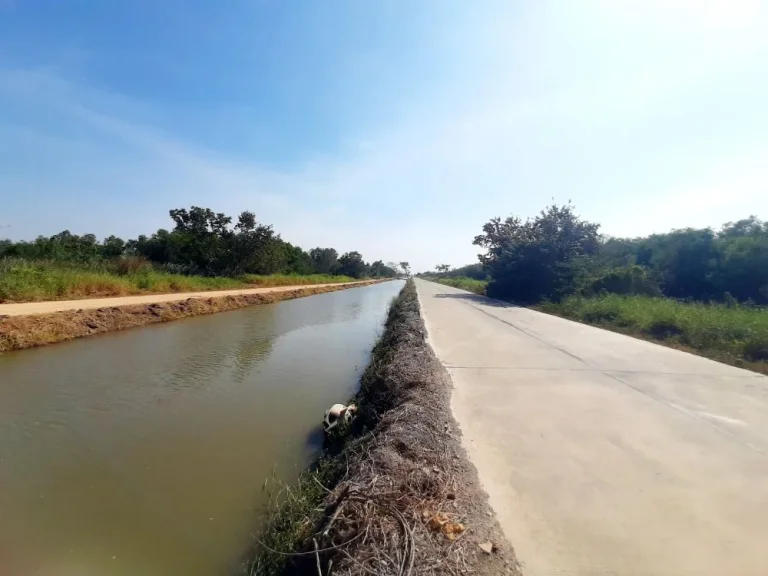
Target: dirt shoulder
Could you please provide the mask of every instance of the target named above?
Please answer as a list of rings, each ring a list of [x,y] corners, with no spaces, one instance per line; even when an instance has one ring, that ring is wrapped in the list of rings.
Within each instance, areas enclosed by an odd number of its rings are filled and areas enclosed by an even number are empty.
[[[192,298],[216,298],[226,296],[239,296],[261,294],[267,294],[276,292],[302,290],[308,288],[320,288],[369,284],[370,280],[350,283],[332,283],[243,289],[143,295],[133,296],[37,302],[0,304],[0,318],[4,316],[23,316],[37,314],[43,314],[71,310],[90,310],[102,308],[182,301]]]
[[[478,480],[477,473],[461,445],[461,433],[450,409],[451,385],[448,375],[428,344],[413,280],[408,282],[391,307],[385,330],[362,379],[357,400],[359,411],[349,430],[336,440],[342,447],[329,446],[315,468],[301,477],[298,485],[282,490],[281,506],[272,512],[256,541],[255,550],[241,573],[253,575],[281,574],[400,575],[475,574],[481,576],[520,574],[513,550],[504,537]]]
[[[296,287],[279,287],[244,290],[141,296],[84,300],[0,305],[0,352],[29,348],[155,323],[171,321],[188,317],[226,311],[253,305],[270,303],[372,284],[379,281],[366,281],[353,283],[316,285]]]

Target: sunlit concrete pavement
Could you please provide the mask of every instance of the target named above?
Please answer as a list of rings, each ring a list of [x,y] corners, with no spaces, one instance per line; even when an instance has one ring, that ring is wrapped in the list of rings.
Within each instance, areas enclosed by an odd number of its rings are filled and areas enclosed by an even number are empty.
[[[431,345],[450,372],[454,385],[452,407],[463,431],[465,443],[504,530],[529,576],[572,575],[768,575],[768,378],[657,345],[469,294],[449,287],[416,280]]]

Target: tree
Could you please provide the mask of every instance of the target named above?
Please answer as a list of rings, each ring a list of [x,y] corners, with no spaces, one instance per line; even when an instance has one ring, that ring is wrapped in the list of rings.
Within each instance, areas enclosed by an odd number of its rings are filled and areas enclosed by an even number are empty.
[[[124,254],[126,247],[126,242],[120,238],[113,235],[111,235],[104,240],[101,247],[101,255],[105,258],[118,258]]]
[[[284,255],[285,267],[284,271],[287,273],[305,275],[312,274],[314,271],[313,263],[310,255],[298,246],[294,246],[287,242],[282,242]]]
[[[410,276],[410,266],[409,262],[405,261],[400,261],[399,265],[405,275],[408,277]]]
[[[489,296],[525,302],[531,302],[543,299],[558,299],[573,290],[576,271],[582,257],[594,254],[598,248],[598,233],[599,225],[582,220],[576,215],[574,207],[569,203],[563,206],[550,205],[534,218],[523,221],[518,217],[512,216],[503,221],[499,218],[494,218],[484,225],[482,234],[475,238],[474,243],[487,251],[479,256],[480,261],[490,273],[492,279],[487,290]]]
[[[370,265],[369,274],[374,277],[379,278],[391,278],[397,276],[397,270],[379,260],[374,262]]]
[[[678,298],[708,299],[714,296],[715,290],[710,274],[717,260],[715,233],[710,229],[692,229],[688,228],[661,235],[653,235],[641,242],[636,263],[657,270],[661,275],[663,290],[666,295]]]
[[[225,272],[231,264],[227,257],[232,244],[228,240],[231,233],[228,227],[232,219],[221,213],[215,213],[210,209],[193,206],[189,210],[183,209],[172,209],[169,213],[175,224],[174,233],[180,237],[178,258],[186,265],[202,274],[209,275],[217,275]]]
[[[466,277],[481,280],[487,280],[487,274],[484,269],[482,264],[476,263],[453,269],[446,274],[450,277]]]
[[[445,274],[451,269],[450,265],[444,264],[439,264],[435,266],[436,270],[439,274]]]
[[[368,266],[364,261],[362,255],[358,252],[355,251],[346,253],[339,258],[339,274],[353,277],[354,278],[361,278],[367,275],[368,271]]]
[[[313,249],[309,252],[315,272],[322,274],[334,274],[338,266],[338,254],[336,250],[332,248],[320,248],[318,247]]]

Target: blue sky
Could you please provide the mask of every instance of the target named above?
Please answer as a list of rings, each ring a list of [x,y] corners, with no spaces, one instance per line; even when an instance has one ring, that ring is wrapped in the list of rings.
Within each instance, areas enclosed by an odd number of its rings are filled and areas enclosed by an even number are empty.
[[[532,215],[549,202],[573,200],[583,217],[602,223],[605,234],[633,236],[688,226],[714,226],[752,214],[768,219],[768,27],[768,9],[758,0],[495,1],[432,0],[410,1],[145,0],[0,0],[0,223],[3,235],[20,240],[63,230],[129,237],[171,225],[167,210],[194,204],[233,214],[248,208],[295,244],[360,250],[367,259],[410,260],[415,269],[474,261],[477,251],[470,241],[492,216]]]

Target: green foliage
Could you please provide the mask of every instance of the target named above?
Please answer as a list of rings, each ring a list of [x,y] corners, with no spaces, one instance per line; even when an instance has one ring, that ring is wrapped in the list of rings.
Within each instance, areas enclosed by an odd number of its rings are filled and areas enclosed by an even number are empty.
[[[656,298],[644,296],[623,296],[615,294],[605,294],[597,297],[570,296],[558,303],[548,302],[539,306],[540,310],[553,313],[576,320],[683,345],[719,359],[731,361],[764,362],[768,360],[768,309],[752,306],[681,302],[667,298]]]
[[[249,285],[254,286],[266,287],[275,286],[327,284],[355,281],[353,277],[339,275],[321,274],[297,275],[299,274],[274,274],[270,275],[244,275],[243,278]]]
[[[89,264],[65,263],[54,261],[28,261],[20,259],[0,259],[0,301],[40,301],[62,299],[74,299],[101,296],[120,296],[145,293],[179,292],[243,288],[250,287],[246,281],[232,278],[189,276],[164,272],[145,265],[133,270],[121,270],[120,262],[94,262]]]
[[[387,277],[392,278],[397,276],[397,270],[393,267],[389,265],[385,264],[381,260],[374,262],[370,266],[369,275],[375,278]]]
[[[556,300],[572,291],[576,282],[579,258],[597,253],[599,247],[598,236],[599,225],[580,220],[571,203],[564,206],[551,205],[544,209],[537,217],[523,221],[519,217],[512,216],[503,221],[499,218],[494,218],[483,227],[483,233],[475,238],[474,244],[486,249],[486,253],[479,259],[492,277],[487,290],[489,296],[523,302],[534,302],[544,299]]]
[[[369,271],[369,266],[364,261],[362,255],[358,252],[355,251],[346,253],[339,258],[338,263],[337,273],[355,278],[361,278],[367,275]]]
[[[154,268],[147,261],[137,257],[109,261],[97,261],[90,263],[72,263],[52,261],[29,261],[21,259],[0,259],[0,302],[44,301],[49,300],[133,295],[147,293],[167,293],[294,285],[309,285],[353,281],[351,277],[323,275],[271,275],[267,276],[245,275],[239,278],[195,276],[177,274]]]
[[[487,281],[489,277],[482,264],[478,263],[474,264],[471,264],[450,270],[446,275],[449,277],[465,277],[477,280]]]
[[[336,250],[332,248],[320,248],[318,247],[311,250],[309,254],[315,271],[322,274],[330,274],[335,272],[338,267],[338,254]]]
[[[648,270],[638,265],[633,265],[625,267],[609,269],[599,277],[589,282],[582,292],[586,294],[600,294],[605,292],[613,294],[659,296],[661,295],[658,281],[652,278]]]
[[[636,239],[601,237],[597,235],[598,225],[583,221],[575,213],[572,205],[549,206],[535,218],[524,221],[514,216],[502,221],[498,217],[489,221],[474,243],[485,249],[477,266],[491,278],[487,293],[493,297],[524,302],[555,301],[572,294],[594,295],[604,292],[617,294],[662,295],[677,299],[704,301],[725,301],[728,297],[740,302],[768,303],[768,225],[754,216],[724,225],[717,233],[710,229],[683,229]],[[464,275],[481,279],[478,275],[453,270],[440,276]]]
[[[323,507],[319,505],[326,495],[325,487],[336,485],[345,472],[340,459],[325,455],[320,457],[314,466],[300,475],[295,485],[267,480],[262,488],[269,493],[269,503],[265,509],[260,524],[269,528],[260,532],[252,559],[248,562],[247,573],[251,576],[272,576],[284,573],[291,560],[289,554],[301,551],[306,542],[312,535],[323,515]]]
[[[138,292],[154,292],[244,287],[248,285],[244,275],[260,285],[283,285],[289,280],[298,284],[327,283],[340,280],[336,276],[357,279],[372,275],[379,277],[395,277],[398,270],[379,261],[369,266],[359,252],[349,252],[340,258],[334,248],[316,248],[308,252],[281,239],[271,226],[259,223],[252,212],[241,212],[234,226],[232,217],[193,205],[190,209],[173,209],[169,214],[175,225],[173,230],[160,229],[150,236],[143,235],[127,241],[112,235],[100,243],[93,234],[78,236],[65,231],[50,237],[41,236],[31,242],[0,241],[0,260],[6,260],[0,268],[0,299],[14,300],[134,294]]]
[[[478,280],[466,277],[427,277],[431,280],[446,285],[454,287],[481,295],[485,295],[488,282],[484,280]]]

